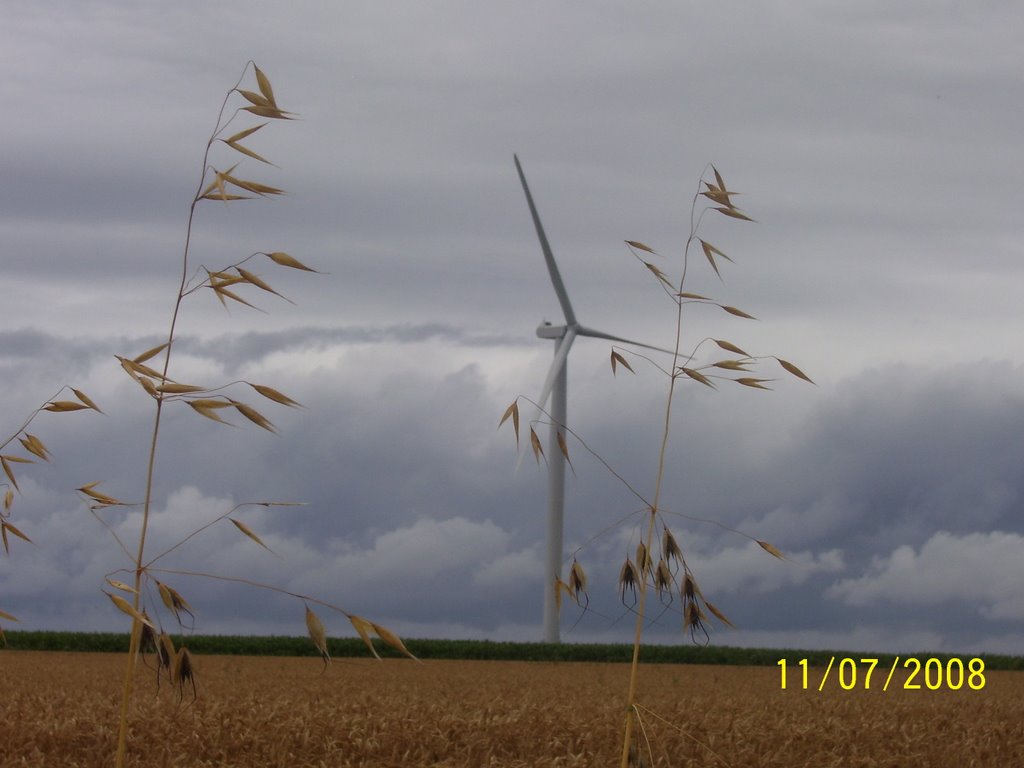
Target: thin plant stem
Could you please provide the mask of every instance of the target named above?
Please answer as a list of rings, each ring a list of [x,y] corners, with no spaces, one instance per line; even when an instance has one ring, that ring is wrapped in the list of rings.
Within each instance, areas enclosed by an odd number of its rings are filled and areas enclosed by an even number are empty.
[[[648,559],[651,555],[655,526],[658,515],[668,442],[670,437],[672,408],[678,374],[677,370],[682,336],[682,314],[683,302],[678,295],[675,299],[677,307],[675,345],[673,351],[673,360],[666,400],[664,419],[653,498],[649,511],[647,529],[644,540]],[[647,589],[647,563],[637,563],[640,574],[634,638],[627,695],[625,723],[620,768],[628,768],[629,758],[629,749],[632,739],[635,716],[635,704],[639,665],[639,659],[645,616]],[[677,293],[682,293],[689,248],[695,236],[695,232],[692,228],[684,252],[684,266]]]
[[[42,412],[48,403],[54,400],[67,388],[63,387],[53,395],[40,406],[35,409],[31,414],[14,433],[0,444],[0,448],[6,447],[10,443],[16,438],[24,432],[35,418]]]
[[[181,278],[172,314],[163,360],[162,380],[166,382],[180,309],[185,295],[188,278],[189,252],[196,206],[200,201],[208,164],[209,154],[218,134],[224,129],[223,116],[230,96],[238,88],[248,68],[248,63],[238,82],[225,96],[217,118],[216,126],[207,143],[202,160],[202,169],[198,186],[189,209],[182,260]],[[161,391],[155,396],[156,406],[148,456],[141,528],[135,560],[133,607],[137,612],[140,606],[146,539],[150,517],[156,456],[165,393]],[[134,670],[141,637],[141,623],[133,618],[121,698],[116,763],[116,768],[124,768],[127,748],[128,711],[133,689]]]
[[[656,522],[661,513],[659,507],[670,429],[671,415],[677,377],[685,374],[713,387],[708,378],[682,366],[691,362],[703,340],[680,366],[680,352],[683,305],[692,302],[714,304],[732,314],[751,317],[733,307],[729,307],[683,291],[687,273],[689,251],[695,240],[703,217],[710,209],[705,206],[697,213],[698,201],[704,195],[720,205],[716,210],[732,217],[753,221],[732,205],[724,182],[714,166],[710,166],[715,175],[717,186],[703,181],[703,173],[691,203],[690,230],[683,253],[683,265],[677,291],[673,298],[677,306],[675,346],[668,390],[653,501],[648,510],[648,521],[644,543],[647,553],[639,553],[637,567],[640,573],[632,660],[626,706],[626,717],[620,764],[621,768],[628,768],[635,721],[639,720],[639,710],[636,703],[636,693],[640,647],[646,619],[645,612],[649,570]],[[702,248],[716,274],[722,279],[712,254],[728,257],[702,240]],[[810,382],[809,378],[791,364],[776,358],[784,368],[793,375]],[[717,341],[719,346],[744,355],[744,359],[752,362],[757,359],[750,357],[729,343]],[[763,379],[735,378],[736,383],[759,387]],[[769,553],[781,558],[777,550],[756,539]],[[719,618],[728,623],[715,608],[705,601],[708,608]],[[668,292],[671,286],[662,275],[662,289]],[[682,564],[686,578],[691,578],[684,558]],[[684,621],[690,621],[690,617],[684,604]],[[662,581],[656,581],[655,586],[661,594]],[[706,184],[708,191],[701,192],[701,184]],[[693,623],[699,627],[700,613]],[[660,569],[657,579],[663,579]]]

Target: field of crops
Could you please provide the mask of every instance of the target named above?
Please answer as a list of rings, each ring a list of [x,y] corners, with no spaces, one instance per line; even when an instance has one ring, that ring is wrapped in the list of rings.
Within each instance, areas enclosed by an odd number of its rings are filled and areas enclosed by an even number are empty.
[[[195,659],[198,699],[187,689],[182,702],[165,681],[157,694],[154,671],[140,666],[138,694],[133,709],[133,766],[318,766],[580,766],[617,765],[627,667],[619,664],[429,660],[419,664],[400,660],[336,659],[324,673],[319,660],[269,657],[200,656]],[[780,690],[779,668],[652,665],[643,668],[644,724],[652,746],[653,766],[901,766],[1024,766],[1024,673],[989,671],[983,690],[892,690],[846,691],[833,684],[824,691],[801,690],[791,669],[788,690]],[[0,766],[111,766],[123,657],[117,655],[0,650]]]

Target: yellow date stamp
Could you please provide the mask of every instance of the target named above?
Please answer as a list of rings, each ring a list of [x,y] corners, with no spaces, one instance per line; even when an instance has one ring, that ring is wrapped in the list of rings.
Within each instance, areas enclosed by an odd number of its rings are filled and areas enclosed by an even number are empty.
[[[885,692],[897,686],[905,690],[983,690],[986,684],[984,660],[976,657],[966,660],[956,657],[946,659],[905,657],[896,656],[890,665],[879,668],[879,658],[838,658],[832,655],[816,687],[811,679],[808,659],[802,659],[796,664],[798,676],[795,686],[802,690],[817,688],[819,692],[824,691],[827,684],[834,685],[845,691],[867,690],[880,685]],[[781,689],[785,690],[794,682],[788,678],[790,670],[786,659],[780,659],[776,665],[780,667]]]

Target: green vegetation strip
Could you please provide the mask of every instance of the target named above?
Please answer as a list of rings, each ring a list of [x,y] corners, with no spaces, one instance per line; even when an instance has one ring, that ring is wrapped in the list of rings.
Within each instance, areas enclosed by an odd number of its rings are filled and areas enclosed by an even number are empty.
[[[625,644],[555,644],[462,640],[408,639],[405,645],[420,659],[506,660],[517,661],[576,661],[629,663],[633,647]],[[719,646],[667,645],[647,645],[642,650],[642,659],[647,663],[665,663],[773,666],[784,657],[791,666],[806,658],[812,666],[826,666],[831,657],[859,659],[865,657],[878,658],[880,664],[891,664],[895,655],[839,651],[807,651],[788,649],[754,649]],[[278,656],[318,656],[318,652],[307,637],[193,635],[182,638],[192,652],[200,654]],[[7,631],[7,650],[28,650],[124,653],[128,648],[127,634],[67,632]],[[358,637],[328,640],[330,655],[338,657],[356,657],[368,655],[366,647]],[[987,669],[1024,670],[1024,657],[982,654]],[[957,654],[922,653],[916,657],[947,659]],[[398,656],[385,646],[379,645],[378,652],[385,657]]]

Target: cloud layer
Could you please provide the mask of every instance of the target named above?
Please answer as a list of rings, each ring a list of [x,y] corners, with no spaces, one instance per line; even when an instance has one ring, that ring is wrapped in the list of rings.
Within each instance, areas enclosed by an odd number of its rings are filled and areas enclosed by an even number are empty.
[[[410,635],[539,638],[546,480],[544,467],[515,467],[513,439],[496,421],[515,396],[536,397],[552,354],[533,328],[561,320],[511,161],[515,151],[523,162],[580,321],[605,331],[667,347],[674,342],[674,306],[622,243],[635,238],[656,247],[660,267],[677,276],[690,226],[690,199],[709,160],[722,171],[757,225],[704,216],[700,234],[734,258],[717,278],[698,251],[687,265],[688,288],[751,312],[758,322],[688,306],[684,347],[708,336],[795,361],[818,382],[812,388],[763,359],[773,393],[686,383],[676,403],[662,506],[704,591],[740,628],[714,638],[732,644],[1020,652],[1024,645],[1020,565],[1024,396],[1018,283],[1024,278],[1019,227],[1020,9],[869,3],[796,9],[790,5],[570,9],[538,3],[457,4],[186,3],[185,12],[92,0],[74,5],[38,2],[8,12],[0,36],[2,102],[0,348],[5,436],[66,382],[89,393],[107,413],[43,414],[31,427],[54,452],[53,465],[20,466],[10,521],[31,537],[0,558],[0,606],[28,628],[119,628],[123,623],[100,593],[104,575],[127,566],[121,546],[139,526],[137,509],[108,509],[99,523],[72,491],[88,481],[130,502],[141,496],[151,403],[115,362],[163,341],[180,273],[188,202],[219,101],[251,57],[270,75],[280,101],[302,119],[266,127],[250,143],[278,166],[243,163],[244,173],[290,192],[281,200],[202,206],[194,223],[191,270],[228,264],[257,251],[288,250],[323,274],[297,274],[257,258],[255,270],[296,304],[263,294],[258,313],[197,293],[183,306],[174,377],[208,386],[244,381],[272,385],[304,404],[297,410],[259,401],[280,434],[215,424],[181,407],[169,408],[157,460],[151,551],[155,555],[245,501],[304,501],[303,507],[242,507],[235,513],[274,550],[270,554],[223,520],[160,560],[162,568],[261,581],[375,617]],[[665,380],[637,357],[638,376],[609,374],[607,344],[582,338],[571,353],[569,423],[643,498],[650,498],[663,418]],[[630,614],[614,583],[624,556],[637,544],[639,499],[580,445],[572,443],[565,543],[591,575],[591,611],[562,617],[569,639],[624,639]],[[165,573],[196,607],[200,631],[302,632],[301,607],[280,592]],[[671,604],[649,631],[657,642],[679,641],[679,618]],[[225,168],[239,158],[216,146],[211,162]],[[755,540],[781,547],[788,562],[773,560]],[[232,397],[259,398],[239,382]]]

